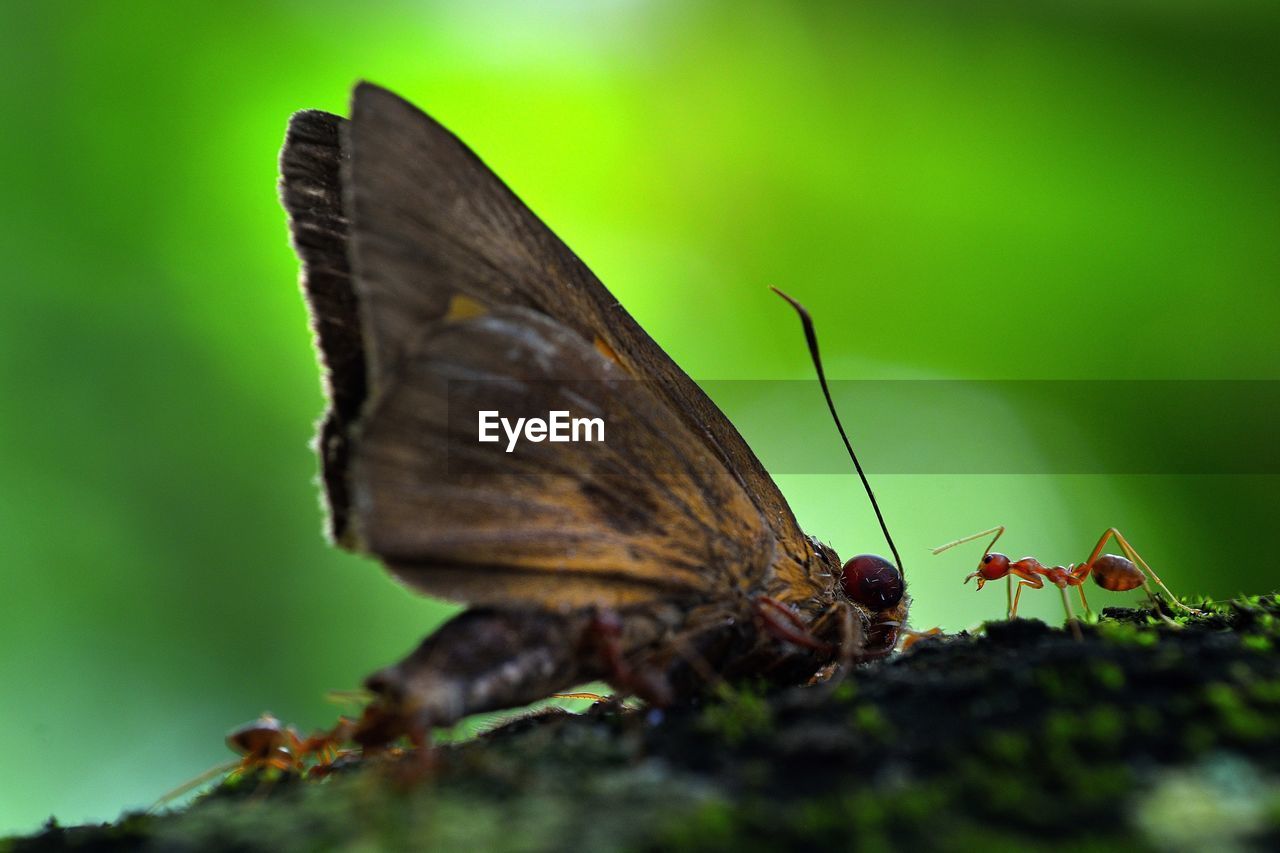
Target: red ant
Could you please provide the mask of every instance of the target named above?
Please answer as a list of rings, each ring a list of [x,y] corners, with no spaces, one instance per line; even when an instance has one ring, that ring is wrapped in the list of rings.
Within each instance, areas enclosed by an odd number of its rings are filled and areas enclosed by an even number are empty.
[[[241,775],[256,771],[273,769],[283,773],[294,773],[320,776],[326,775],[330,766],[341,754],[339,747],[350,740],[354,729],[354,721],[342,716],[331,730],[317,732],[304,739],[293,726],[285,726],[271,714],[264,714],[256,720],[234,730],[226,736],[227,746],[243,757],[232,770],[232,775]]]
[[[303,738],[294,727],[284,725],[273,715],[266,713],[255,720],[231,731],[226,738],[227,746],[242,758],[215,766],[162,796],[151,808],[156,808],[223,774],[230,780],[256,772],[273,772],[279,774],[294,774],[317,778],[328,775],[337,759],[352,752],[339,748],[352,739],[356,723],[344,715],[332,729]]]
[[[1082,563],[1065,566],[1046,567],[1030,555],[1013,562],[1004,554],[990,552],[1006,528],[1002,525],[948,543],[933,550],[935,555],[961,544],[994,534],[975,572],[966,577],[965,582],[977,577],[977,588],[981,589],[986,582],[1006,577],[1009,581],[1008,618],[1015,619],[1021,590],[1025,587],[1040,588],[1044,586],[1044,578],[1059,588],[1068,619],[1074,619],[1066,587],[1076,587],[1086,612],[1091,612],[1082,586],[1090,574],[1099,586],[1108,590],[1120,592],[1142,587],[1153,601],[1158,601],[1148,582],[1148,575],[1167,594],[1171,603],[1191,614],[1202,615],[1200,611],[1183,604],[1170,590],[1116,528],[1109,528],[1103,533],[1088,559]],[[1111,538],[1116,540],[1125,556],[1101,553]],[[1012,592],[1012,581],[1015,576],[1020,579],[1016,593]]]

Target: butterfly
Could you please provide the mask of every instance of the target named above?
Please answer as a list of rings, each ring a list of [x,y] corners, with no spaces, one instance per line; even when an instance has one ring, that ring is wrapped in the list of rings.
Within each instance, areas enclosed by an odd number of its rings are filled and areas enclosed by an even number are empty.
[[[349,120],[321,111],[299,111],[289,123],[281,159],[281,189],[326,382],[328,405],[317,436],[329,534],[340,547],[377,558],[396,579],[418,592],[470,605],[400,661],[366,680],[379,712],[363,734],[366,743],[449,724],[472,713],[522,705],[587,681],[600,680],[659,704],[696,695],[721,679],[751,676],[781,683],[801,683],[832,663],[873,659],[892,651],[909,605],[899,568],[880,557],[862,555],[842,564],[832,548],[804,534],[778,488],[731,422],[635,321],[587,267],[454,135],[408,102],[381,87],[362,82],[354,89]],[[484,412],[585,411],[603,422],[604,441],[525,441],[516,455],[477,440],[477,416]],[[808,313],[787,296],[800,315],[830,404]]]

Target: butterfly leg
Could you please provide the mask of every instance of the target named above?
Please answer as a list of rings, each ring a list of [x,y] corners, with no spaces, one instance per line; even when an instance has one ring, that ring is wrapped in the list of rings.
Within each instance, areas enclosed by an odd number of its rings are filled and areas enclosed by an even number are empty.
[[[626,659],[623,648],[623,618],[613,610],[601,609],[594,616],[588,626],[584,637],[587,643],[595,647],[606,669],[605,680],[623,692],[632,694],[657,707],[668,707],[674,699],[671,687],[664,674],[648,668],[631,666]]]
[[[839,670],[842,678],[844,673],[849,672],[860,653],[866,645],[866,637],[861,618],[852,606],[845,605],[842,609],[841,616],[841,645],[839,655]]]
[[[756,617],[762,627],[776,638],[800,647],[826,654],[830,654],[835,651],[831,644],[816,637],[802,619],[793,611],[783,603],[769,596],[763,595],[756,598]]]
[[[866,632],[856,610],[848,603],[839,603],[830,608],[824,615],[833,614],[838,621],[840,640],[836,659],[822,667],[810,680],[810,685],[821,684],[824,690],[830,692],[839,686],[850,672],[866,645]],[[813,637],[813,631],[806,628],[807,635]],[[791,628],[797,627],[791,619]]]

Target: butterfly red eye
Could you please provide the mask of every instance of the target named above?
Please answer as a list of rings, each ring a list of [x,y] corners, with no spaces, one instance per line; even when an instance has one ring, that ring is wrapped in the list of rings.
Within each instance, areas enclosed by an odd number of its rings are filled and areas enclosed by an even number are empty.
[[[873,555],[859,555],[846,562],[841,572],[841,587],[848,598],[872,610],[884,610],[896,606],[903,596],[904,585],[901,573],[892,563],[881,557]]]

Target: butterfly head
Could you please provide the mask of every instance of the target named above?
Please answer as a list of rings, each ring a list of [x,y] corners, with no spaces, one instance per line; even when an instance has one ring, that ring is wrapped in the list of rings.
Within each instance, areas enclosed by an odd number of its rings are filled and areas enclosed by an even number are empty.
[[[904,595],[904,581],[901,573],[893,563],[879,555],[857,555],[845,562],[840,574],[840,585],[846,597],[873,612],[889,610],[897,606]]]

